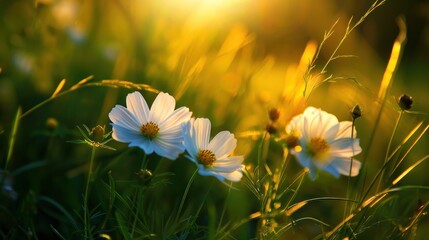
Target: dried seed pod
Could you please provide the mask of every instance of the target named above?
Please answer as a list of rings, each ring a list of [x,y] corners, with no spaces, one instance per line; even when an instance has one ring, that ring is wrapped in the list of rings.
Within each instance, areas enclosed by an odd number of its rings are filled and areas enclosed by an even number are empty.
[[[413,101],[412,97],[406,94],[404,94],[400,96],[399,99],[398,103],[399,107],[403,110],[407,110],[411,109],[413,102]]]

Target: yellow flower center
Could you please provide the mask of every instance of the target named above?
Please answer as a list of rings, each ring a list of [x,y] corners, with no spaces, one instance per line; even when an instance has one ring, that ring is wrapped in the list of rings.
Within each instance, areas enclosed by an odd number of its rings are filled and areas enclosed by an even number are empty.
[[[197,161],[207,167],[211,167],[216,160],[215,154],[209,150],[200,150],[197,157]]]
[[[328,143],[327,143],[325,139],[318,137],[312,137],[310,141],[307,146],[307,151],[310,156],[316,160],[320,161],[322,162],[327,160],[326,158],[327,154],[325,154],[329,151],[330,147]]]
[[[157,135],[159,131],[159,128],[157,124],[152,122],[148,122],[140,127],[140,130],[144,137],[151,139],[154,139]]]

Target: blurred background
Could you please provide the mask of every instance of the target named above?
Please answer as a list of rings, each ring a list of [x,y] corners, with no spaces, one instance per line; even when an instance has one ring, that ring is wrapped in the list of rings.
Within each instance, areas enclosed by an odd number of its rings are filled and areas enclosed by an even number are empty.
[[[12,1],[0,0],[0,129],[5,129],[0,145],[1,161],[6,157],[10,128],[18,107],[22,107],[23,112],[50,97],[62,79],[66,79],[65,90],[92,74],[94,82],[107,79],[122,80],[149,85],[154,88],[174,95],[178,106],[188,106],[196,117],[207,117],[211,119],[214,133],[223,130],[234,132],[239,138],[237,153],[247,155],[246,164],[252,164],[256,138],[242,137],[253,131],[263,131],[269,121],[267,111],[275,107],[282,113],[277,128],[281,132],[288,120],[310,104],[337,115],[340,120],[350,120],[349,110],[356,104],[362,106],[364,117],[356,123],[362,147],[368,144],[378,107],[377,96],[383,75],[395,40],[399,32],[398,17],[405,19],[407,30],[407,42],[387,99],[388,103],[375,140],[376,146],[385,146],[395,123],[398,108],[394,101],[405,92],[414,98],[413,111],[429,113],[428,77],[429,55],[429,2],[425,0],[401,1],[388,1],[368,16],[346,39],[339,49],[338,54],[355,56],[333,60],[327,67],[325,77],[331,75],[347,79],[325,84],[303,97],[305,72],[325,33],[338,21],[330,38],[325,42],[315,63],[314,74],[319,72],[340,42],[351,16],[354,24],[369,8],[374,1],[310,0],[293,1],[289,0],[103,0],[18,0]],[[10,169],[17,169],[30,163],[40,163],[36,169],[15,177],[16,188],[21,200],[32,195],[47,195],[71,208],[79,208],[80,194],[89,153],[88,148],[71,144],[66,142],[80,137],[75,126],[85,124],[91,128],[99,124],[110,130],[108,114],[115,104],[125,105],[125,96],[133,89],[98,87],[89,87],[72,92],[53,101],[22,119]],[[399,133],[398,142],[419,122],[425,119],[425,115],[411,114],[404,117]],[[123,164],[110,163],[123,171],[138,165],[134,160],[142,157],[135,148],[125,154],[128,160]],[[372,147],[366,155],[372,156],[371,174],[381,163],[380,156],[385,157],[378,147]],[[428,139],[426,135],[414,150],[412,162],[427,154]],[[333,179],[322,183],[318,191],[312,193],[310,184],[307,196],[338,191],[327,187],[333,185]],[[101,152],[97,164],[104,165],[103,159],[124,158],[122,153]],[[426,185],[429,179],[422,179],[426,171],[422,168],[410,179]],[[166,165],[165,169],[180,172],[189,165]],[[242,210],[242,216],[249,210],[238,201],[231,206]],[[121,152],[126,149],[126,145],[114,142],[110,144]],[[142,92],[150,104],[156,94]],[[237,194],[236,199],[247,198],[245,194]],[[108,172],[107,168],[100,167],[100,172]],[[118,173],[118,178],[125,174]]]

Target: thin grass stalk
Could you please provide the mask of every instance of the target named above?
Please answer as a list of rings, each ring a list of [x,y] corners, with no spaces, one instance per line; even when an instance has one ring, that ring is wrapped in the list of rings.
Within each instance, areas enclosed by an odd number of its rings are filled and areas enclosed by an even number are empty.
[[[259,211],[249,215],[250,216],[246,218],[241,220],[241,221],[233,225],[229,230],[224,232],[223,235],[219,236],[218,237],[218,238],[216,239],[221,240],[227,237],[230,233],[244,224],[252,220],[257,218],[261,218],[262,216],[261,211],[260,213]]]
[[[362,160],[361,168],[365,169],[366,160],[368,159],[368,154],[369,154],[380,123],[381,118],[386,102],[386,97],[392,84],[394,75],[395,74],[402,56],[403,51],[406,41],[406,32],[407,32],[404,20],[399,18],[398,24],[400,31],[392,47],[392,49],[388,64],[387,64],[382,80],[378,95],[378,100],[380,104],[375,121],[374,126],[372,129],[365,153]],[[366,183],[366,177],[358,179],[363,179],[362,188],[360,192],[364,192],[364,190]],[[366,192],[366,194],[360,199],[363,200],[368,193],[370,188]],[[380,3],[379,4],[384,3],[384,1]]]
[[[4,168],[5,173],[6,172],[8,168],[12,155],[13,150],[15,142],[17,130],[18,130],[19,121],[22,115],[21,114],[22,111],[20,107],[19,107],[15,116],[15,117],[11,133],[9,139],[9,145],[6,160]],[[3,178],[4,178],[6,174],[3,174]],[[1,184],[3,183],[3,179],[2,178]]]
[[[231,181],[230,186],[228,189],[227,196],[226,194],[225,200],[222,211],[219,221],[218,228],[217,226],[217,230],[218,232],[220,228],[223,221],[224,216],[226,211],[226,207],[230,194],[232,186],[232,182]]]
[[[383,165],[390,163],[390,159],[388,159],[390,150],[392,145],[392,143],[396,133],[404,112],[405,111],[401,110],[397,119],[392,133],[387,146],[387,150],[386,151],[384,160]],[[385,168],[383,168],[383,170],[381,173],[376,190],[377,193],[382,183],[385,171]]]
[[[88,205],[89,189],[92,176],[92,173],[93,165],[95,157],[96,147],[93,146],[91,152],[90,164],[89,169],[86,185],[85,189],[84,200],[84,227],[85,239],[93,239],[91,232],[90,223],[88,214],[89,208],[88,210]]]
[[[286,206],[287,209],[291,204],[295,198],[303,182],[305,176],[308,172],[309,171],[306,167],[302,172],[297,178],[297,179],[294,180],[294,183],[299,177],[300,179],[299,183],[292,196],[289,200]]]
[[[351,159],[349,171],[349,176],[347,181],[346,198],[347,200],[350,196],[350,181],[352,169],[354,159],[352,156]],[[352,141],[354,138],[354,132],[355,122],[355,118],[353,118],[352,122],[351,137]],[[346,201],[344,210],[343,219],[346,217],[348,205],[348,201]],[[354,154],[354,146],[352,143],[352,151]],[[351,208],[350,211],[351,213]]]
[[[263,215],[268,215],[272,210],[271,206],[273,201],[277,200],[277,192],[279,188],[282,178],[283,180],[283,175],[285,171],[285,166],[287,162],[288,152],[287,148],[286,147],[283,151],[283,156],[282,161],[280,167],[274,171],[274,174],[270,174],[271,178],[270,185],[268,188],[267,193],[267,199],[264,205],[261,204],[261,211]],[[260,219],[259,227],[261,228],[264,224],[265,219]],[[271,183],[275,183],[274,184],[271,188]]]
[[[355,209],[356,210],[352,213],[330,231],[325,234],[324,233],[323,239],[328,239],[339,230],[342,226],[348,222],[361,212],[365,215],[365,213],[368,209],[373,207],[381,200],[386,196],[391,193],[410,190],[422,190],[429,191],[429,186],[418,186],[412,185],[399,187],[395,188],[391,188],[392,184],[391,186],[380,192],[375,194],[375,195],[366,200],[359,203],[359,207]],[[365,216],[361,216],[361,218],[355,228],[355,230],[361,225],[364,217]]]
[[[189,180],[188,183],[186,187],[180,203],[179,208],[176,215],[175,220],[176,224],[178,220],[182,210],[184,203],[189,191],[190,187],[193,182],[198,171],[198,169],[196,169]]]
[[[50,102],[58,98],[75,91],[75,90],[82,89],[88,87],[100,86],[103,87],[120,88],[118,87],[129,89],[145,90],[145,91],[157,93],[159,92],[158,90],[153,88],[148,85],[142,84],[135,84],[131,82],[119,80],[101,80],[100,82],[96,82],[88,83],[93,77],[92,75],[85,78],[74,85],[69,89],[61,91],[66,81],[61,81],[57,88],[51,96],[43,101],[34,106],[20,115],[19,119],[23,118]],[[0,134],[4,133],[5,129],[0,130]]]
[[[406,157],[411,151],[414,147],[420,140],[428,129],[429,127],[429,125],[427,125],[424,129],[412,144],[406,151],[404,155],[399,159],[399,157],[395,163],[393,169],[391,172],[389,177],[393,175],[393,174],[397,169]]]
[[[139,187],[141,188],[138,188],[136,193],[134,196],[132,204],[132,209],[136,208],[136,212],[133,214],[134,216],[133,224],[132,225],[131,236],[134,236],[135,231],[138,218],[139,218],[139,216],[141,204],[139,204],[144,190],[144,188]],[[146,153],[144,153],[143,157],[139,171],[143,169],[144,170],[146,169],[148,162]]]
[[[258,174],[257,179],[259,183],[260,184],[261,184],[262,168],[263,163],[265,163],[264,151],[265,147],[265,142],[268,135],[268,132],[264,131],[264,133],[262,136],[261,142],[258,148],[258,160],[257,158],[258,166]]]

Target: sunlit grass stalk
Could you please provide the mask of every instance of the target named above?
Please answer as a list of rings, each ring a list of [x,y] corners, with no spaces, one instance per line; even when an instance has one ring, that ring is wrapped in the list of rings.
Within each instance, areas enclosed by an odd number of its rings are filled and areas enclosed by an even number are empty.
[[[50,102],[60,97],[68,94],[76,90],[88,87],[96,86],[116,88],[120,88],[119,87],[128,89],[143,90],[156,93],[159,91],[146,84],[136,84],[131,82],[119,80],[102,80],[98,82],[94,82],[88,83],[93,77],[92,75],[83,79],[69,89],[62,91],[63,88],[66,82],[65,78],[60,82],[53,94],[48,98],[34,106],[20,115],[19,119],[23,118]],[[4,129],[0,130],[0,134],[4,133]]]
[[[262,167],[265,162],[265,142],[269,133],[265,131],[264,132],[262,136],[261,143],[259,144],[258,151],[258,156],[257,160],[258,166],[258,174],[257,179],[259,184],[261,183],[262,169]]]
[[[332,230],[324,234],[323,239],[328,239],[332,236],[347,223],[353,219],[353,218],[359,214],[363,215],[355,226],[355,230],[363,223],[363,219],[367,211],[378,203],[386,196],[391,193],[393,193],[410,190],[422,190],[429,191],[429,186],[417,186],[413,185],[397,187],[392,189],[393,184],[386,189],[381,191],[368,199],[359,203],[359,206],[355,210],[355,211],[348,216],[341,222],[335,226]]]
[[[307,168],[304,168],[304,169],[297,177],[293,182],[291,185],[294,184],[299,178],[299,182],[297,188],[293,191],[293,195],[292,196],[289,200],[286,206],[287,209],[292,203],[295,199],[298,192],[301,186],[306,175],[309,171]]]
[[[89,217],[88,210],[89,212],[88,205],[88,201],[90,184],[92,176],[93,163],[94,163],[96,148],[95,146],[92,146],[90,162],[86,185],[85,189],[84,198],[84,229],[85,239],[92,239]]]
[[[317,76],[321,76],[327,72],[327,68],[330,63],[334,60],[340,58],[349,57],[353,55],[337,55],[338,51],[347,38],[351,33],[357,27],[364,22],[367,17],[376,9],[385,3],[386,0],[381,0],[383,1],[376,0],[364,14],[360,18],[356,23],[352,24],[353,17],[350,18],[345,31],[341,39],[338,43],[328,59]],[[306,96],[306,92],[308,88],[308,84],[310,79],[310,73],[315,67],[315,63],[318,58],[321,49],[324,43],[331,37],[334,32],[334,28],[338,22],[338,19],[331,27],[331,29],[327,32],[325,32],[324,37],[317,51],[315,56],[312,61],[305,75],[305,85],[304,89],[303,94],[306,98],[308,100],[314,89],[326,82],[333,79],[331,75],[324,79],[320,81],[316,80],[311,87],[307,96]]]
[[[238,228],[244,224],[252,220],[257,218],[261,218],[262,216],[261,212],[258,211],[258,212],[253,213],[248,216],[247,218],[243,219],[239,222],[233,225],[229,230],[224,232],[223,235],[217,236],[217,238],[218,240],[225,239],[230,233]]]
[[[261,208],[260,212],[264,215],[267,215],[272,212],[272,204],[277,198],[277,192],[282,181],[285,170],[285,168],[289,154],[288,153],[288,149],[284,147],[283,151],[283,155],[281,163],[280,168],[277,168],[274,172],[274,174],[270,174],[271,179],[270,183],[269,181],[270,186],[268,186],[266,194],[267,196],[265,204],[264,205],[262,200],[261,203]],[[261,218],[259,222],[259,228],[263,227],[265,223],[263,222],[267,219]],[[267,170],[267,171],[272,172],[269,168],[270,167],[266,166]]]
[[[374,140],[380,123],[382,114],[386,103],[386,97],[389,92],[390,87],[393,81],[393,77],[397,69],[403,52],[404,46],[406,42],[406,30],[405,21],[399,17],[398,23],[400,31],[393,45],[389,61],[385,70],[379,91],[378,96],[378,100],[380,104],[375,121],[374,125],[372,129],[365,153],[362,160],[361,168],[365,170],[366,161],[373,145]],[[382,168],[377,174],[376,178],[372,181],[367,189],[365,194],[361,197],[361,201],[363,201],[374,183],[378,179],[376,179],[386,166],[386,161]],[[360,192],[364,192],[366,183],[366,175],[358,179],[363,180],[362,185],[361,183],[362,188]]]
[[[420,134],[406,151],[400,159],[398,157],[397,159],[393,165],[393,169],[391,172],[389,177],[391,177],[393,174],[395,172],[402,162],[411,151],[414,147],[420,140],[426,132],[428,130],[429,126],[429,125],[427,125]]]
[[[283,179],[284,171],[285,173],[285,168],[289,154],[288,155],[288,150],[289,149],[285,148],[283,150],[283,154],[282,161],[280,166],[281,167],[276,170],[272,176],[272,181],[274,185],[269,193],[270,195],[267,200],[265,207],[264,213],[272,211],[271,210],[271,205],[273,201],[277,199],[277,192],[279,188],[280,184]]]

